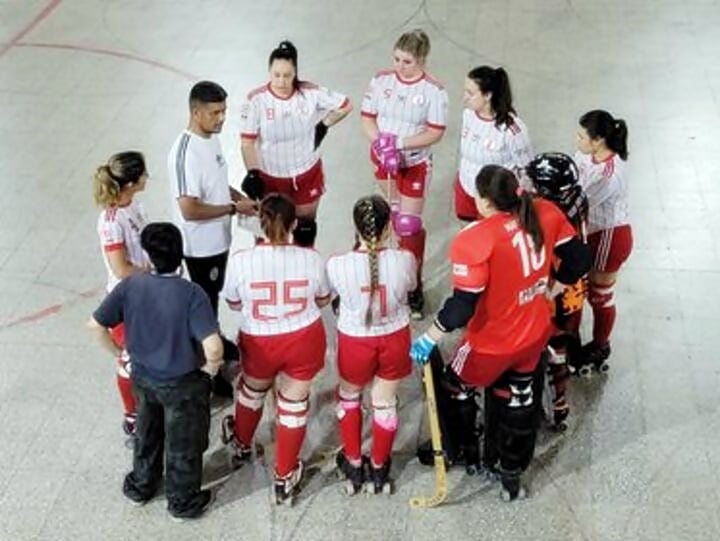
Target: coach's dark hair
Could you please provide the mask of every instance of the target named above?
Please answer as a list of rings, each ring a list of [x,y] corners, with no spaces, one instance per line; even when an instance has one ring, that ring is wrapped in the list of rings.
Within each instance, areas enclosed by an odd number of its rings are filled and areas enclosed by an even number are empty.
[[[141,245],[143,249],[147,253],[154,268],[158,273],[163,274],[175,272],[181,264],[183,255],[183,243],[181,234],[179,230],[174,224],[167,222],[155,222],[149,224],[144,227],[141,233]]]
[[[391,211],[389,204],[380,195],[371,195],[359,199],[355,204],[353,210],[353,218],[358,237],[364,241],[368,249],[368,255],[370,274],[370,301],[365,316],[365,322],[367,326],[372,325],[372,308],[375,295],[379,287],[379,271],[378,252],[383,235],[390,221]]]
[[[606,146],[624,160],[628,157],[627,141],[628,133],[626,122],[621,119],[613,117],[609,112],[602,110],[592,110],[581,116],[579,123],[586,131],[588,135],[591,139],[604,139]]]
[[[94,199],[98,205],[105,207],[116,204],[119,199],[122,189],[139,181],[141,177],[147,171],[144,157],[142,153],[135,151],[127,151],[112,155],[105,164],[98,167],[93,177],[94,191]]]
[[[494,165],[486,165],[480,171],[476,179],[476,188],[480,197],[488,199],[497,210],[511,213],[515,215],[520,223],[523,230],[531,236],[536,251],[539,252],[543,247],[544,242],[543,233],[534,207],[532,194],[520,188],[517,178],[513,172],[500,166]]]
[[[264,233],[271,244],[280,244],[288,242],[291,231],[296,219],[296,211],[295,206],[291,200],[285,196],[277,193],[271,193],[264,198],[260,204],[259,215],[262,228]]]
[[[200,81],[193,86],[189,95],[189,103],[191,107],[199,103],[205,104],[214,103],[221,103],[226,101],[227,97],[227,92],[217,83],[209,81]]]
[[[494,68],[487,66],[480,66],[471,70],[467,75],[478,87],[483,94],[491,93],[491,98],[490,103],[496,117],[495,122],[497,127],[505,126],[509,127],[514,124],[512,114],[516,113],[512,103],[512,93],[509,78],[506,72],[502,67]]]
[[[270,68],[275,60],[285,60],[290,62],[293,66],[295,70],[295,75],[292,82],[294,91],[300,91],[302,82],[299,78],[298,73],[298,52],[293,43],[287,40],[283,40],[271,53],[268,61],[268,65]]]

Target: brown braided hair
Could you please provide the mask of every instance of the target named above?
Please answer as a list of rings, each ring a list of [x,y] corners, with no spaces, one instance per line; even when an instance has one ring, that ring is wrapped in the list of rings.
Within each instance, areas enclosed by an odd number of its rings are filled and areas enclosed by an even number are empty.
[[[383,233],[389,222],[391,213],[389,204],[379,194],[360,198],[354,205],[353,214],[354,223],[356,228],[358,240],[362,239],[367,245],[370,274],[370,299],[366,313],[365,320],[366,326],[370,326],[372,322],[372,308],[375,296],[379,286],[379,266],[378,253]]]

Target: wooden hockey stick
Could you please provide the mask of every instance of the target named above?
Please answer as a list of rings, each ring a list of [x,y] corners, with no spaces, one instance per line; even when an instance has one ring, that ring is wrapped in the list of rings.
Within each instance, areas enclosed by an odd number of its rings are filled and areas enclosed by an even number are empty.
[[[435,489],[435,493],[429,497],[417,497],[411,498],[409,502],[411,507],[416,508],[421,508],[434,507],[443,503],[447,498],[447,483],[445,459],[442,444],[440,428],[438,418],[432,371],[429,362],[424,365],[423,372],[424,385],[426,396],[428,420],[430,424],[432,447],[434,458],[434,467],[436,480]]]

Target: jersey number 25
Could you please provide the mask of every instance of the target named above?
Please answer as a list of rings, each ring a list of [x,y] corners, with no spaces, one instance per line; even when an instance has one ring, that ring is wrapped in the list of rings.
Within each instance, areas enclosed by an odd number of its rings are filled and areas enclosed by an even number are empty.
[[[254,291],[266,292],[263,298],[253,298],[252,303],[252,314],[253,318],[259,321],[275,321],[281,318],[285,318],[302,313],[308,307],[308,300],[305,289],[309,284],[309,280],[289,280],[284,282],[254,282],[250,284],[250,289]],[[285,313],[277,315],[270,315],[264,307],[276,307],[281,304],[293,308]],[[279,290],[282,290],[282,302],[279,302]],[[270,311],[277,313],[277,310]]]

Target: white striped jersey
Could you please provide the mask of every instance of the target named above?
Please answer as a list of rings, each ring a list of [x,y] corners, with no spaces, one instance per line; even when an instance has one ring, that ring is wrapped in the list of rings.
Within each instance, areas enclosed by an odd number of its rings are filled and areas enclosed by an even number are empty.
[[[380,336],[392,333],[409,324],[409,308],[407,302],[407,294],[416,288],[416,260],[410,251],[386,248],[378,251],[378,266],[379,286],[375,294],[372,309],[372,323],[369,327],[365,321],[367,309],[370,303],[370,271],[367,251],[356,250],[330,257],[327,264],[328,278],[332,292],[340,296],[340,308],[337,329],[344,334],[352,336]]]
[[[472,197],[476,193],[475,180],[482,167],[486,165],[498,165],[512,170],[516,167],[523,167],[534,157],[527,129],[523,121],[516,116],[512,116],[514,123],[508,127],[504,125],[498,128],[495,123],[495,119],[487,119],[479,116],[476,112],[466,108],[463,112],[460,145],[460,156],[459,175],[460,183],[466,193]]]
[[[260,244],[251,248],[233,253],[229,259],[222,295],[233,310],[240,311],[240,331],[253,335],[273,335],[292,332],[307,327],[321,317],[315,299],[327,298],[330,294],[322,258],[315,250],[289,245]]]
[[[411,82],[402,81],[393,70],[385,70],[377,73],[372,79],[362,101],[361,115],[366,117],[375,118],[380,131],[394,134],[401,138],[415,135],[430,127],[444,130],[447,124],[448,104],[448,95],[442,84],[425,72],[418,80]],[[403,167],[415,165],[431,157],[431,149],[426,148],[401,151]]]
[[[172,146],[168,156],[168,170],[171,188],[173,220],[183,234],[184,255],[192,257],[207,257],[221,254],[229,249],[231,232],[230,227],[231,221],[229,215],[207,220],[185,220],[181,214],[177,198],[182,196],[195,197],[204,203],[216,205],[229,205],[231,201],[228,177],[228,169],[218,136],[214,134],[207,138],[201,137],[185,129]]]
[[[106,290],[107,294],[121,281],[113,272],[108,261],[108,253],[121,249],[125,250],[127,261],[134,266],[143,267],[149,263],[149,259],[141,246],[140,238],[141,232],[147,223],[147,219],[142,205],[134,199],[129,205],[122,207],[115,206],[107,208],[100,213],[97,224],[97,230],[103,252],[103,259],[108,275]]]
[[[260,169],[273,177],[291,178],[307,171],[320,159],[319,150],[314,149],[315,125],[330,112],[339,110],[349,103],[348,98],[342,94],[307,82],[302,82],[300,89],[287,98],[282,98],[273,93],[268,83],[250,92],[241,109],[241,137],[245,139],[257,139],[259,144]]]
[[[584,154],[578,151],[573,157],[579,169],[580,183],[588,198],[589,207],[588,222],[588,234],[628,224],[629,220],[627,179],[625,173],[625,161],[614,154],[605,161],[596,163],[591,154]]]

